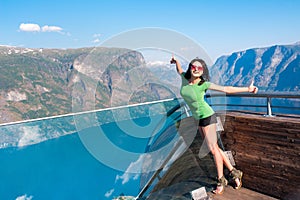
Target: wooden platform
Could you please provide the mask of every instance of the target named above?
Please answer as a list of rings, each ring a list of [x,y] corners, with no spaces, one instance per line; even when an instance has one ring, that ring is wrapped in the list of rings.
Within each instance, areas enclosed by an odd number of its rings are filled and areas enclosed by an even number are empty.
[[[208,195],[209,196],[211,200],[276,200],[278,199],[259,193],[242,187],[240,190],[236,190],[229,186],[227,188],[226,186],[225,192],[221,195],[217,195],[210,192]]]
[[[221,137],[226,150],[232,150],[234,154],[234,158],[238,168],[244,172],[243,181],[243,187],[239,190],[235,190],[230,186],[226,187],[225,192],[221,195],[215,195],[210,192],[215,186],[215,178],[217,175],[213,158],[209,155],[199,158],[199,150],[202,144],[202,138],[197,132],[197,126],[195,122],[192,118],[184,118],[177,126],[178,131],[189,148],[178,158],[161,178],[152,191],[149,198],[150,200],[190,199],[188,196],[191,191],[204,186],[211,200],[273,200],[277,199],[290,200],[300,199],[300,176],[299,172],[300,168],[300,116],[287,116],[265,117],[261,114],[245,112],[227,112],[226,115],[219,115],[225,121],[224,126],[225,130],[221,133]]]

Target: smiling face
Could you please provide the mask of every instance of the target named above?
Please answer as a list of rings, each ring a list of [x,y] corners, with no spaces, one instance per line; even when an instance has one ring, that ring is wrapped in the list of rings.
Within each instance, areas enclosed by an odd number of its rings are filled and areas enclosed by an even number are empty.
[[[196,61],[192,63],[191,70],[191,75],[196,78],[200,77],[203,73],[203,68],[202,64],[198,61]]]

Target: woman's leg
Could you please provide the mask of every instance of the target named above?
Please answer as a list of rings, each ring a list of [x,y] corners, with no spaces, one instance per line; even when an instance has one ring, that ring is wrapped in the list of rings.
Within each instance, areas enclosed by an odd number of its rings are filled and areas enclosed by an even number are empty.
[[[231,164],[228,158],[225,154],[223,150],[221,149],[219,149],[222,156],[223,162],[226,167],[227,167],[230,172],[232,172],[232,171],[234,168]],[[236,178],[234,179],[236,186],[236,188],[240,188],[241,182],[240,178]]]
[[[218,179],[224,178],[223,177],[223,157],[220,149],[217,142],[216,126],[215,124],[211,124],[204,127],[198,127],[201,128],[203,135],[208,147],[212,154],[213,155],[217,170],[218,175]],[[215,193],[221,194],[224,190],[224,185],[219,185],[216,190]]]
[[[230,162],[228,158],[225,154],[223,150],[221,149],[219,149],[222,156],[223,161],[224,165],[229,169],[227,170],[231,171],[233,170],[233,167]]]

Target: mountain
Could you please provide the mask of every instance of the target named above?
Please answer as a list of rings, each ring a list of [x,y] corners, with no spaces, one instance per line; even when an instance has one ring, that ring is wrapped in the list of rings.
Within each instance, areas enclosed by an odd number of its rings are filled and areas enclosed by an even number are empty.
[[[166,62],[154,65],[146,63],[142,53],[126,49],[100,47],[102,48],[54,49],[35,49],[4,46],[0,46],[0,123],[71,113],[125,105],[178,97],[181,81],[174,67]],[[249,49],[218,58],[214,65],[209,67],[211,81],[219,84],[226,85],[242,86],[249,85],[253,78],[260,91],[289,92],[298,92],[300,87],[300,42],[292,45],[275,45],[270,47]],[[183,67],[185,70],[187,64],[182,62]]]
[[[268,47],[248,49],[244,51],[235,52],[229,55],[219,57],[213,65],[209,67],[210,81],[222,85],[245,86],[250,84],[253,79],[256,85],[259,87],[259,91],[282,92],[299,92],[300,86],[300,42],[290,45],[276,45]],[[164,77],[168,77],[167,82],[177,87],[180,87],[181,81],[175,70],[175,66],[168,66],[167,62],[164,65],[158,64],[151,66],[150,70],[159,76]],[[186,70],[188,63],[181,59],[183,69]]]
[[[244,86],[249,85],[252,79],[254,80],[256,85],[260,88],[260,91],[269,91],[282,92],[280,91],[297,92],[300,88],[300,44],[296,43],[292,45],[275,45],[270,47],[260,48],[255,48],[233,53],[231,55],[218,58],[214,65],[210,68],[210,73],[212,81],[220,84],[227,85]]]
[[[111,107],[175,97],[173,93],[168,90],[168,85],[164,86],[155,75],[145,67],[145,62],[142,54],[136,51],[132,51],[127,49],[111,48],[89,48],[67,49],[34,49],[4,46],[0,46],[0,123],[51,116],[70,113]]]

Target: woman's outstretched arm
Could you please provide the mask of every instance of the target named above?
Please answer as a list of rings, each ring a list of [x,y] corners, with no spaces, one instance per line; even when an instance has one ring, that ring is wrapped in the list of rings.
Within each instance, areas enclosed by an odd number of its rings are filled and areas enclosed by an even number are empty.
[[[258,89],[257,87],[253,85],[253,80],[250,85],[247,87],[242,87],[226,86],[222,86],[215,84],[211,83],[210,87],[209,88],[209,89],[223,92],[228,93],[239,93],[244,92],[257,93]]]
[[[171,64],[176,64],[176,67],[178,74],[182,74],[184,72],[179,61],[174,58],[174,57],[173,55],[170,61]]]

